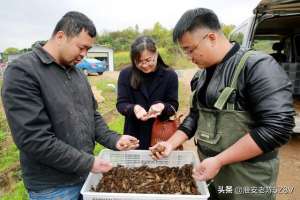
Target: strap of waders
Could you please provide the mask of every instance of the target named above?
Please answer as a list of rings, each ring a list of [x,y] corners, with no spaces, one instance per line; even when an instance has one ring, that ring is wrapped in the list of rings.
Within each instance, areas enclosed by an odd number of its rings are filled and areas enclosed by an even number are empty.
[[[235,108],[235,103],[233,102],[228,102],[228,100],[234,91],[235,92],[236,92],[237,86],[237,81],[240,74],[245,65],[245,63],[249,56],[253,54],[255,52],[253,51],[247,51],[242,57],[239,63],[235,69],[234,74],[229,87],[228,86],[224,88],[214,105],[214,107],[220,110],[222,110],[223,109],[225,104],[227,103],[227,110],[234,110]]]

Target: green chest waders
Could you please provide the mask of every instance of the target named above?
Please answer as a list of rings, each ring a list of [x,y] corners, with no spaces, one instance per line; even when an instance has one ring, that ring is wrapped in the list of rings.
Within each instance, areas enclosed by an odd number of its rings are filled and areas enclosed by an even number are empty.
[[[247,51],[236,68],[230,86],[224,88],[214,105],[215,109],[205,108],[196,101],[199,113],[199,117],[195,137],[195,141],[197,145],[200,160],[214,156],[228,148],[248,133],[254,124],[248,112],[235,110],[234,102],[229,102],[228,100],[232,93],[236,91],[238,77],[244,66],[245,62],[252,52]],[[275,199],[274,189],[276,189],[276,182],[278,171],[278,163],[277,152],[272,152],[261,156],[262,159],[253,159],[229,165],[223,167],[213,181],[213,183],[219,199],[234,200],[271,200]],[[198,98],[194,91],[191,99]]]

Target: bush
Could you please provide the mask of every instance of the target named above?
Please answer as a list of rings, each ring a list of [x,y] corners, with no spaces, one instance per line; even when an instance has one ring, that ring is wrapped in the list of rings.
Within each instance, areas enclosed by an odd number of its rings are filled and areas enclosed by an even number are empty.
[[[183,55],[182,54],[177,52],[173,53],[169,51],[165,48],[159,48],[158,50],[162,58],[167,65],[171,66],[176,69],[194,68],[195,67],[193,63],[190,61]],[[121,51],[123,52],[118,52],[114,53],[114,66],[115,66],[114,70],[118,71],[122,69],[124,67],[128,65],[130,65],[131,61],[130,58],[129,51]]]
[[[114,55],[114,70],[118,71],[122,69],[125,66],[130,64],[131,63],[129,53],[129,51],[123,51],[121,52],[115,52]]]

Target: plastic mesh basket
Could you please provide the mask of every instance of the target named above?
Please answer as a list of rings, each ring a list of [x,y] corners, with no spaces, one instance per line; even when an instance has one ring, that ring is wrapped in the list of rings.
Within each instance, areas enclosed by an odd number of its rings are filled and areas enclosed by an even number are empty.
[[[143,165],[146,165],[150,167],[164,166],[173,167],[180,167],[186,164],[192,164],[194,165],[199,162],[198,158],[193,151],[174,151],[166,158],[159,160],[153,160],[150,155],[150,151],[146,150],[119,151],[113,151],[105,149],[100,152],[99,156],[103,159],[112,162],[113,166],[122,165],[130,168],[135,167],[139,167]],[[91,192],[91,188],[96,186],[99,182],[102,177],[102,174],[96,174],[90,173],[88,177],[81,190],[82,195],[84,200],[130,200],[164,200],[168,199],[177,200],[187,200],[185,199],[194,200],[204,200],[208,199],[209,195],[207,184],[203,181],[196,181],[197,188],[201,195],[188,195],[166,194],[148,194],[126,193],[111,193]]]

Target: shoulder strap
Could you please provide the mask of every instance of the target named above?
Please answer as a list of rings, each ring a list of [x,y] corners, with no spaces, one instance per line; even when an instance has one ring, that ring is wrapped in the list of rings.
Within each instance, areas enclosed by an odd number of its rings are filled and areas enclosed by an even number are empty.
[[[228,103],[227,102],[232,93],[237,89],[237,84],[238,78],[241,72],[245,65],[245,63],[249,56],[253,54],[255,52],[253,51],[247,51],[242,57],[240,60],[240,61],[235,69],[234,74],[229,87],[228,86],[224,88],[214,105],[214,107],[220,110],[222,110],[223,109],[225,104],[227,103],[227,107],[228,110],[234,110],[234,103]]]

